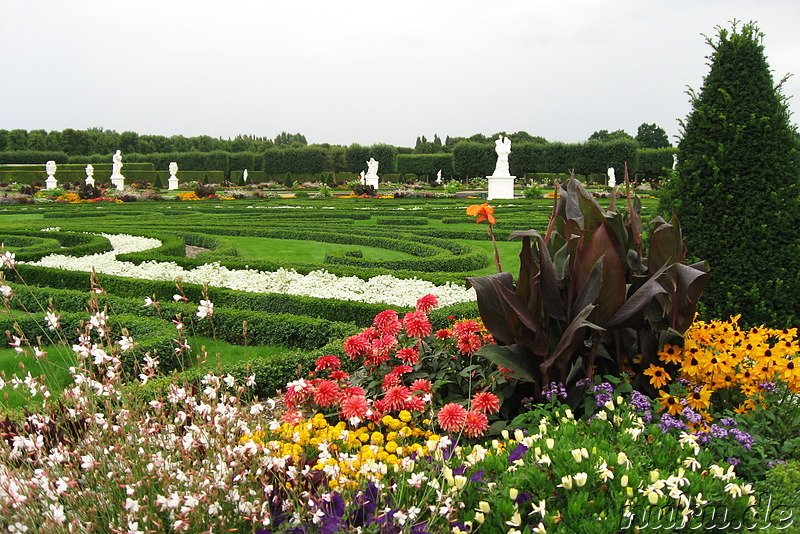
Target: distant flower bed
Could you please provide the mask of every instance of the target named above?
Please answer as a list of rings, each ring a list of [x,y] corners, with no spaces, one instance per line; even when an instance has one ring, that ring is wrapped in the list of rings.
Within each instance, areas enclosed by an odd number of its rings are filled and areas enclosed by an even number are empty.
[[[443,306],[475,300],[474,290],[451,284],[437,286],[430,282],[417,279],[399,279],[389,275],[376,276],[365,281],[355,277],[340,277],[323,270],[317,270],[304,275],[293,270],[279,269],[273,272],[266,272],[253,269],[233,270],[216,263],[210,263],[188,270],[172,262],[149,261],[138,265],[116,260],[116,254],[142,251],[158,247],[161,243],[155,239],[119,234],[100,234],[109,239],[113,248],[111,252],[82,257],[77,257],[53,254],[31,264],[44,267],[91,272],[93,268],[98,273],[143,279],[172,281],[181,278],[184,282],[258,293],[276,293],[305,296],[413,307],[418,299],[427,294],[435,294]]]

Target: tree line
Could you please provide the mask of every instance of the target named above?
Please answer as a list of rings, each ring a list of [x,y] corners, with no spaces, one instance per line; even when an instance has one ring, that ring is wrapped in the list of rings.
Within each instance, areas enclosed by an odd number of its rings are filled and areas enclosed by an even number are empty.
[[[215,138],[207,135],[188,137],[181,135],[169,136],[140,134],[130,131],[120,133],[100,127],[95,127],[84,130],[68,129],[56,131],[14,129],[10,130],[0,129],[0,152],[62,152],[70,156],[86,156],[96,154],[110,154],[119,149],[124,153],[151,154],[157,153],[210,152],[215,151],[261,153],[273,148],[298,148],[308,146],[306,137],[299,133],[282,132],[272,139],[251,135],[239,135],[232,139]],[[547,140],[540,136],[535,136],[523,131],[513,133],[499,132],[489,137],[480,133],[467,137],[445,137],[444,142],[436,133],[430,141],[423,135],[417,137],[414,147],[397,147],[398,153],[431,154],[452,152],[457,143],[466,142],[489,144],[500,136],[507,136],[513,144],[524,143],[547,144]],[[610,132],[602,130],[593,133],[588,140],[611,141],[624,139],[636,141],[640,148],[661,148],[670,146],[666,132],[655,124],[644,123],[639,128],[635,137],[621,130]],[[312,146],[330,148],[330,144],[324,143]]]

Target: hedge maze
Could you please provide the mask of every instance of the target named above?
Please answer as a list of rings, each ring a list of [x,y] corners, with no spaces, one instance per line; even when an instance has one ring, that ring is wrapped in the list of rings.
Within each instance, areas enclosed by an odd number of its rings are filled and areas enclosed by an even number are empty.
[[[86,310],[92,287],[103,288],[94,296],[100,309],[107,309],[112,327],[119,333],[124,327],[135,339],[137,346],[127,354],[126,371],[135,373],[135,361],[147,353],[160,355],[162,371],[192,373],[191,361],[175,353],[173,318],[179,315],[193,335],[211,337],[235,344],[283,346],[294,351],[279,358],[254,359],[223,371],[242,376],[253,372],[264,376],[259,392],[265,396],[295,377],[299,367],[309,366],[321,352],[340,353],[341,339],[370,324],[377,313],[391,307],[402,313],[411,308],[328,298],[322,288],[318,297],[239,291],[223,288],[154,280],[98,274],[93,285],[92,273],[25,265],[53,253],[75,256],[102,254],[112,249],[108,239],[95,234],[127,234],[159,239],[161,246],[149,250],[116,255],[118,260],[139,264],[170,262],[188,269],[213,262],[232,270],[274,271],[287,268],[303,274],[322,269],[338,276],[365,280],[382,275],[464,286],[466,276],[490,273],[493,263],[483,245],[488,241],[485,225],[475,225],[464,209],[475,200],[433,200],[377,199],[267,200],[252,201],[157,202],[136,204],[9,206],[0,212],[0,241],[17,256],[15,270],[4,269],[6,284],[14,290],[11,308],[30,315],[11,314],[0,317],[0,331],[21,332],[29,340],[41,335],[46,306],[62,316],[63,331],[76,333],[78,324],[87,318]],[[294,257],[272,257],[266,249],[261,259],[241,259],[234,238],[245,236],[342,245],[325,255],[323,262],[310,262]],[[498,216],[495,234],[501,242],[514,230],[546,227],[553,201],[525,199],[495,203]],[[448,317],[476,317],[478,313],[474,301],[439,308],[430,314],[436,329],[448,326]],[[366,259],[361,252],[364,246],[401,252],[404,259]],[[213,320],[197,320],[196,305],[204,297],[215,303]],[[187,246],[204,249],[194,257],[186,257]],[[146,296],[160,303],[160,307],[142,305]],[[174,302],[174,294],[181,293],[188,301]]]

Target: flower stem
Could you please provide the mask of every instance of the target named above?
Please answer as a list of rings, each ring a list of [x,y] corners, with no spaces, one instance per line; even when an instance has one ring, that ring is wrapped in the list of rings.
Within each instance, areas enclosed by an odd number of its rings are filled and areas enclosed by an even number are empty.
[[[502,273],[502,269],[500,261],[499,253],[496,242],[495,237],[493,233],[493,225],[489,223],[487,230],[493,246],[494,252],[495,263],[498,273]]]

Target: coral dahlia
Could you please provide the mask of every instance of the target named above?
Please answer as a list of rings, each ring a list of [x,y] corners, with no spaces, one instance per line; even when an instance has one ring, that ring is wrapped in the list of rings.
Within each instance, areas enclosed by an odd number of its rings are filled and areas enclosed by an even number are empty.
[[[451,432],[458,432],[462,430],[467,420],[467,415],[468,413],[464,407],[456,403],[449,403],[442,407],[437,417],[439,425],[446,431]]]

